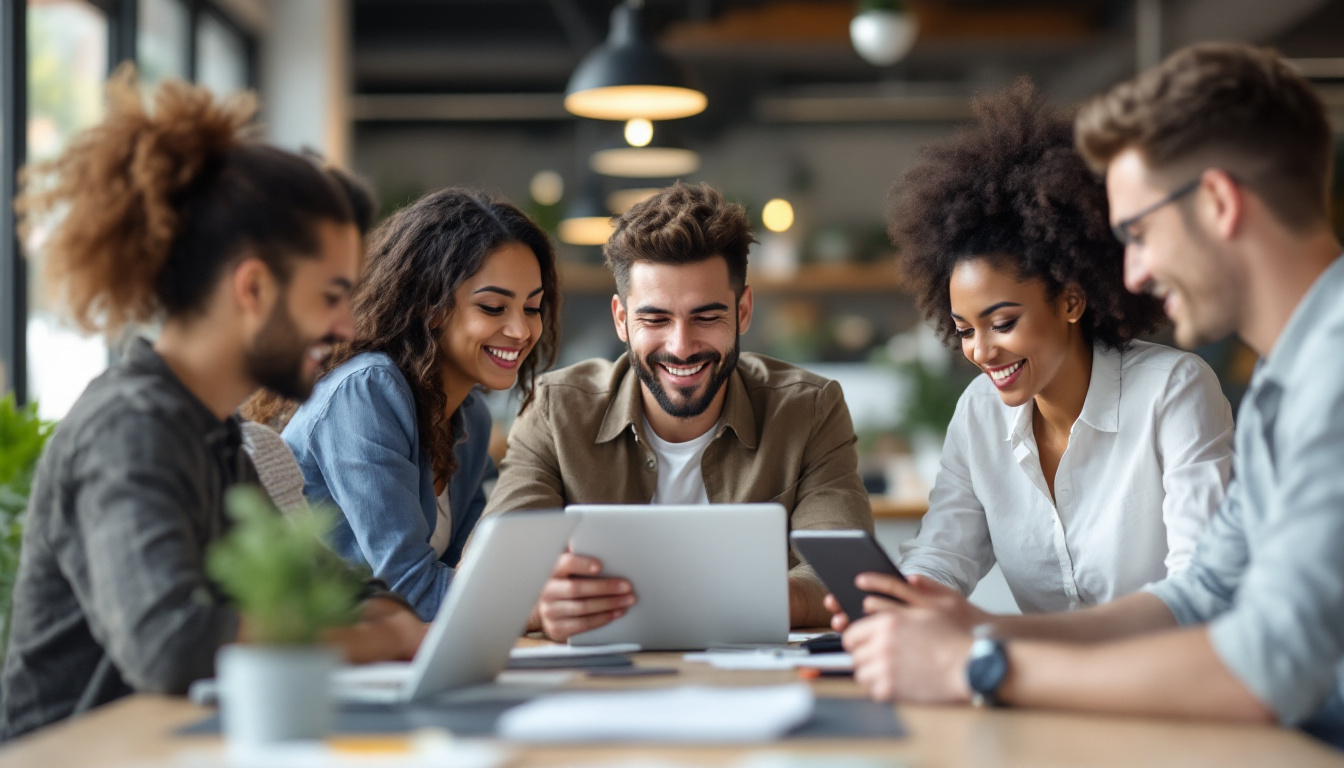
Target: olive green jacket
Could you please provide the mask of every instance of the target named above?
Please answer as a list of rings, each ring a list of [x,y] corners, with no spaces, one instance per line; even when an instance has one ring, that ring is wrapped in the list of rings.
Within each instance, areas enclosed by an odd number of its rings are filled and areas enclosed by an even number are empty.
[[[857,470],[856,436],[839,384],[775,359],[744,352],[728,382],[724,410],[714,439],[702,457],[702,475],[711,503],[778,502],[787,510],[790,529],[873,529],[871,505]],[[534,400],[513,424],[498,480],[483,517],[513,510],[558,507],[573,503],[650,503],[657,485],[657,460],[645,437],[641,385],[625,354],[613,362],[594,358],[545,375],[539,379]],[[816,577],[791,549],[789,556],[790,576]]]

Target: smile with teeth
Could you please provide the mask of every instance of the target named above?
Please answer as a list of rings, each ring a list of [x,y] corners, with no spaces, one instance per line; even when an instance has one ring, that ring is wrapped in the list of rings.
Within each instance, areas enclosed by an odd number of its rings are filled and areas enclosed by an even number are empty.
[[[999,382],[1007,379],[1019,370],[1026,360],[1022,360],[1010,366],[1000,369],[987,371],[994,381]]]
[[[327,355],[330,350],[330,345],[320,345],[309,348],[308,355],[312,360],[319,362]]]
[[[704,368],[707,363],[702,363],[692,367],[683,367],[685,368],[676,367],[666,364],[662,364],[663,368],[673,375],[682,377],[694,375]]]
[[[485,348],[488,353],[504,361],[512,362],[517,360],[520,354],[521,350],[515,349],[511,350],[486,346]]]

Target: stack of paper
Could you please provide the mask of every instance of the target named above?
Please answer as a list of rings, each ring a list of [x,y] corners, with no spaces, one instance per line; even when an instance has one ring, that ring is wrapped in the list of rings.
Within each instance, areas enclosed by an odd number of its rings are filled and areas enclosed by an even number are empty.
[[[523,741],[551,742],[631,741],[736,743],[768,741],[780,738],[809,719],[815,704],[810,686],[800,683],[781,686],[734,688],[693,686],[626,692],[580,692],[545,696],[505,712],[498,721],[497,734],[503,738]]]

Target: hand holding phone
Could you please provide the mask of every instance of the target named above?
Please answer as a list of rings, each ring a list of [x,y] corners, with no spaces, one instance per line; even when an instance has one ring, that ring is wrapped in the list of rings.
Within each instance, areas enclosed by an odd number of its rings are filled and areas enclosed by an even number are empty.
[[[905,579],[871,534],[863,530],[795,530],[790,535],[791,541],[805,561],[812,566],[826,587],[836,599],[852,621],[864,617],[863,600],[869,595],[900,601],[890,596],[861,590],[854,583],[859,573],[874,572]]]

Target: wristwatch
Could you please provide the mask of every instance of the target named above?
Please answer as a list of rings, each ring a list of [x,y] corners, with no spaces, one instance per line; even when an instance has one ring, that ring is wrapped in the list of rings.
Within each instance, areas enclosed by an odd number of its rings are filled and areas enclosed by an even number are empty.
[[[974,639],[967,659],[966,670],[968,685],[972,692],[972,704],[978,707],[988,707],[999,706],[998,690],[1007,676],[1008,664],[1004,643],[992,636],[992,628],[987,624],[977,626],[973,631]]]

